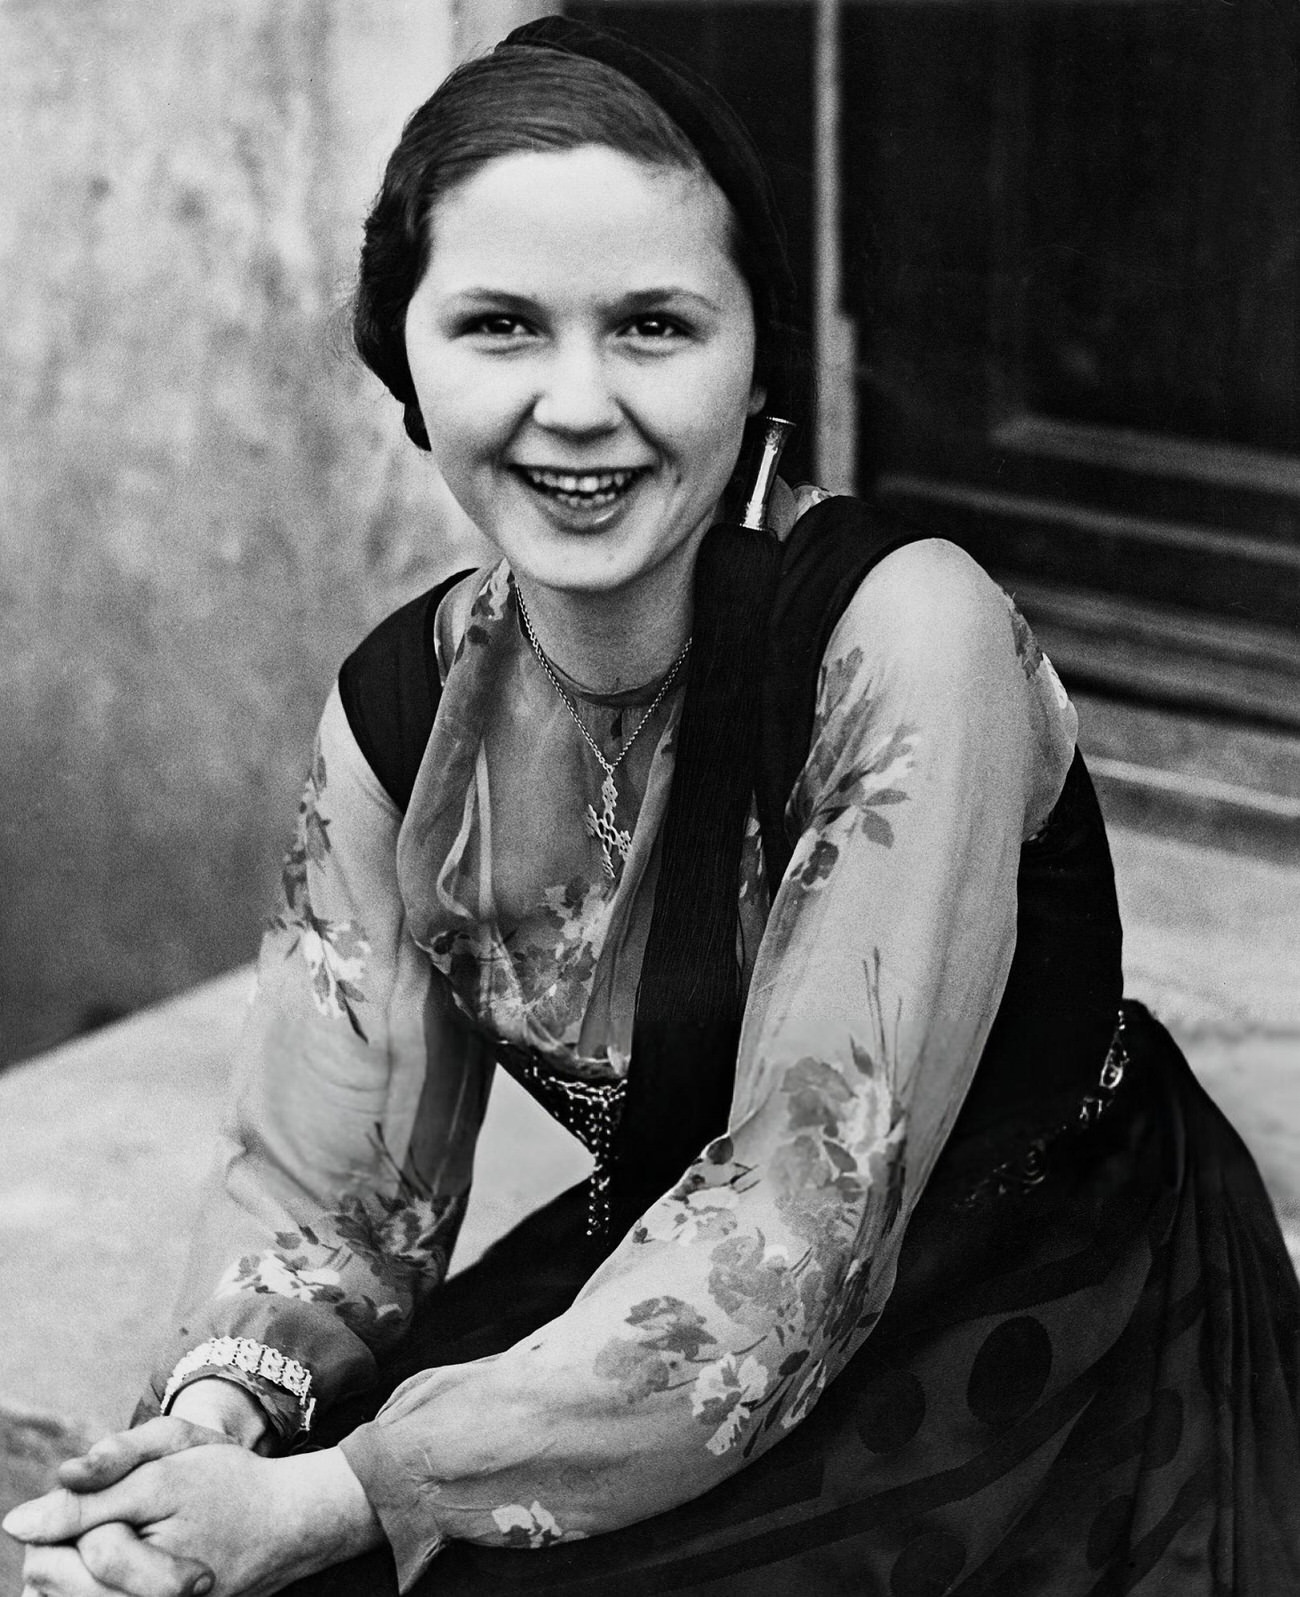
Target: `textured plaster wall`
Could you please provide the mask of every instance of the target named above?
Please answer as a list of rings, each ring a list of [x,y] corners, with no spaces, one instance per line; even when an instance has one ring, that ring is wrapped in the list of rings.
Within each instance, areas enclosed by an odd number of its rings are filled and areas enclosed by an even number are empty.
[[[398,409],[348,354],[343,315],[363,211],[403,118],[449,68],[457,42],[452,0],[201,0],[175,7],[139,0],[17,0],[0,8],[0,450],[0,1064],[71,1034],[99,1009],[130,1009],[249,957],[271,891],[317,712],[340,660],[370,623],[453,564],[469,535],[428,464],[403,440]]]

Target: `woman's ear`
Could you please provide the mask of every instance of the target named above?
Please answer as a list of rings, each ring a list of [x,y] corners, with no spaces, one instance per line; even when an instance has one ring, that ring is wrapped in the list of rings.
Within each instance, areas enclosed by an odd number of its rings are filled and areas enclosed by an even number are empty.
[[[758,415],[763,409],[766,403],[767,391],[764,385],[756,383],[752,386],[747,414],[751,417]]]

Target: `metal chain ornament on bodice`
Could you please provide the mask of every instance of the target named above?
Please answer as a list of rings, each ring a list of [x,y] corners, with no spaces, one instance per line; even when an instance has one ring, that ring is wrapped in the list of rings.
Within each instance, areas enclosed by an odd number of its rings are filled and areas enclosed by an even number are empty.
[[[561,682],[539,642],[521,592],[516,584],[515,595],[526,637],[540,665],[605,774],[601,787],[602,808],[599,816],[591,803],[585,807],[584,827],[589,836],[601,845],[603,870],[610,879],[616,877],[615,852],[621,863],[626,861],[631,847],[631,832],[617,826],[615,816],[618,795],[615,774],[640,734],[664,699],[688,657],[692,641],[690,637],[670,667],[653,699],[612,762],[607,759],[587,728],[569,694]]]

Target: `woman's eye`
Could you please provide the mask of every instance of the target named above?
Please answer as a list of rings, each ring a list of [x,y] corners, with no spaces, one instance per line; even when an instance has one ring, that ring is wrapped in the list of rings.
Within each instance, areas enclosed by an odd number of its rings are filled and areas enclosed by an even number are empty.
[[[658,314],[648,314],[637,317],[629,325],[629,331],[636,337],[651,341],[665,341],[684,336],[686,331],[682,324],[674,318]]]
[[[467,323],[464,330],[470,334],[502,339],[526,336],[530,329],[522,319],[509,313],[493,313],[476,317]]]

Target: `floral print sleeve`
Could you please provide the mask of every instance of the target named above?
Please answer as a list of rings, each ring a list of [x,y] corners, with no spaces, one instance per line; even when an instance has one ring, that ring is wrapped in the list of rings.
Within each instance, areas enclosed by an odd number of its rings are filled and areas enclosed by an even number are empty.
[[[800,839],[769,916],[749,990],[729,1129],[636,1224],[567,1312],[495,1359],[429,1371],[404,1384],[375,1419],[341,1444],[388,1531],[405,1590],[445,1536],[537,1548],[637,1521],[706,1491],[796,1427],[870,1331],[889,1295],[904,1227],[960,1106],[997,1007],[1014,946],[1018,852],[1047,796],[1060,790],[1072,749],[1074,720],[1028,653],[1000,591],[954,546],[928,541],[895,553],[868,576],[832,636],[823,664],[814,741],[789,808]]]
[[[311,1372],[313,1395],[324,1404],[371,1382],[375,1358],[401,1334],[416,1307],[442,1279],[466,1202],[474,1144],[491,1074],[481,1048],[456,1025],[440,983],[408,935],[393,862],[400,818],[356,746],[336,690],[326,705],[282,876],[279,902],[266,927],[254,995],[236,1059],[234,1100],[223,1129],[219,1170],[191,1256],[184,1293],[153,1382],[155,1402],[179,1356],[214,1336],[246,1337],[297,1360]]]

